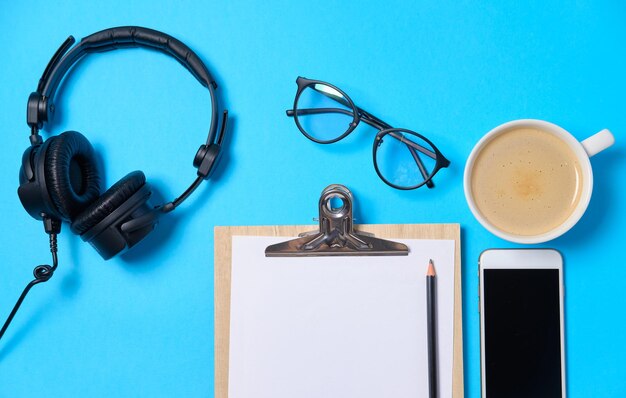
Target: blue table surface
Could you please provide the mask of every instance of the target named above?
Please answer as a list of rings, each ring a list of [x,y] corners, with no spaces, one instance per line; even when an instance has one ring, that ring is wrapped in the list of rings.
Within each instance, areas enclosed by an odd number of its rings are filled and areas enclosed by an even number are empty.
[[[0,13],[2,154],[0,158],[0,206],[3,210],[0,270],[0,314],[2,320],[31,276],[33,265],[49,262],[48,242],[41,225],[25,214],[16,195],[20,158],[29,141],[25,115],[26,100],[58,45],[70,34],[79,38],[111,26],[140,25],[162,30],[184,41],[205,60],[218,81],[220,96],[232,114],[232,127],[218,175],[170,218],[164,219],[149,239],[127,255],[104,262],[91,247],[65,228],[59,238],[60,267],[52,280],[34,288],[0,345],[0,397],[71,397],[84,396],[205,397],[214,395],[213,226],[220,225],[308,224],[315,215],[318,195],[327,184],[342,183],[355,193],[359,223],[461,223],[462,232],[464,361],[466,397],[480,397],[479,318],[477,311],[477,261],[480,251],[495,247],[517,247],[489,234],[472,216],[463,198],[462,179],[465,160],[477,140],[493,127],[516,118],[539,118],[559,124],[581,140],[605,127],[613,130],[617,144],[592,159],[596,187],[588,210],[577,226],[561,238],[540,246],[559,249],[565,258],[565,317],[567,392],[570,397],[615,397],[626,396],[625,245],[626,106],[626,3],[617,1],[445,2],[433,1],[336,2],[240,1],[162,3],[150,1],[60,2],[30,1],[5,2]],[[175,61],[156,52],[135,49],[88,56],[65,79],[57,99],[58,115],[44,136],[73,128],[88,136],[105,165],[107,187],[131,170],[142,169],[160,197],[177,196],[196,175],[191,163],[197,147],[204,140],[210,118],[207,92]],[[437,188],[403,192],[386,187],[375,174],[370,151],[375,130],[363,124],[345,140],[330,146],[317,145],[304,138],[284,111],[292,105],[298,75],[329,81],[344,89],[358,105],[397,127],[408,127],[429,137],[453,163],[436,177]]]

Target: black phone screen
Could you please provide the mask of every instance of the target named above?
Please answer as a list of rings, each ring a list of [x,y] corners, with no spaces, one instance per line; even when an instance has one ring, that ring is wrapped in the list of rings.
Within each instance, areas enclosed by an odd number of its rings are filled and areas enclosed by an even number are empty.
[[[559,269],[484,269],[484,314],[486,398],[545,397],[562,398],[562,381],[560,313]]]

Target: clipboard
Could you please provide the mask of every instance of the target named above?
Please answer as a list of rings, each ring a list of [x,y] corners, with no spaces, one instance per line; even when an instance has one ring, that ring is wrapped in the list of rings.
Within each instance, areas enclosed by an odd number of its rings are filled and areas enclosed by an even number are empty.
[[[338,191],[343,201],[343,206],[334,209],[329,206],[326,208],[344,216],[336,219],[344,219],[349,215],[347,223],[339,224],[344,226],[342,231],[353,233],[357,239],[363,239],[365,244],[369,243],[370,255],[402,255],[402,245],[384,239],[387,238],[430,239],[446,239],[455,241],[453,359],[453,376],[452,397],[457,398],[464,397],[463,360],[462,308],[460,238],[460,224],[367,224],[355,226],[352,223],[352,198],[347,188],[339,185],[331,185],[321,194],[320,205],[319,231],[301,233],[306,227],[293,225],[289,226],[216,226],[214,230],[215,242],[214,289],[215,315],[215,398],[228,398],[230,321],[231,273],[232,255],[232,236],[296,236],[300,233],[300,238],[285,242],[276,250],[291,251],[288,255],[332,255],[334,249],[343,253],[338,255],[364,255],[363,250],[336,235],[327,236],[326,245],[308,247],[308,254],[302,246],[302,242],[309,242],[315,238],[322,240],[319,235],[325,235],[324,224],[330,222],[324,219],[323,211],[329,197],[324,195],[337,196]],[[318,250],[322,254],[315,254],[310,250]],[[384,242],[373,243],[372,238]]]

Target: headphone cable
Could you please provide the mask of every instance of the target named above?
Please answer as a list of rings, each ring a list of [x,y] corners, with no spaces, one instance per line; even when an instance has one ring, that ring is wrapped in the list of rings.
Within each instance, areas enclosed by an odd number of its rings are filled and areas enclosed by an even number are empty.
[[[52,256],[52,266],[48,265],[39,265],[34,268],[33,273],[35,279],[28,283],[21,294],[0,331],[0,338],[1,340],[4,334],[31,288],[40,283],[48,281],[54,273],[58,265],[57,246],[57,233],[49,233],[50,249]]]

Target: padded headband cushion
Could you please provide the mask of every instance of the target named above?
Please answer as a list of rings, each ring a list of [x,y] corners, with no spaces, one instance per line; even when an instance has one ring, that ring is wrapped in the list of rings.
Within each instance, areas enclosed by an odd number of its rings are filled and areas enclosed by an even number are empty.
[[[82,234],[103,220],[120,206],[143,186],[146,181],[144,173],[140,171],[132,171],[112,186],[97,200],[75,218],[71,225],[72,231],[77,234]]]
[[[73,131],[68,131],[49,139],[49,144],[45,154],[44,173],[50,197],[61,218],[65,220],[71,220],[99,197],[101,190],[101,182],[99,170],[94,154],[93,148],[88,140],[80,133]]]
[[[192,75],[204,86],[210,89],[217,87],[212,76],[205,65],[193,50],[177,39],[165,33],[151,29],[135,26],[124,26],[102,30],[83,38],[79,44],[71,49],[60,59],[53,58],[44,73],[38,87],[38,92],[48,98],[53,98],[57,88],[63,78],[73,65],[88,53],[107,51],[120,48],[139,47],[157,50],[174,58],[193,74]]]
[[[85,48],[85,52],[102,51],[106,51],[118,48],[131,47],[136,46],[150,48],[160,51],[174,58],[193,74],[200,83],[206,87],[212,83],[212,79],[205,65],[195,53],[187,46],[176,38],[162,32],[151,29],[135,26],[126,26],[122,27],[112,28],[97,32],[86,37],[81,40],[80,46]]]

